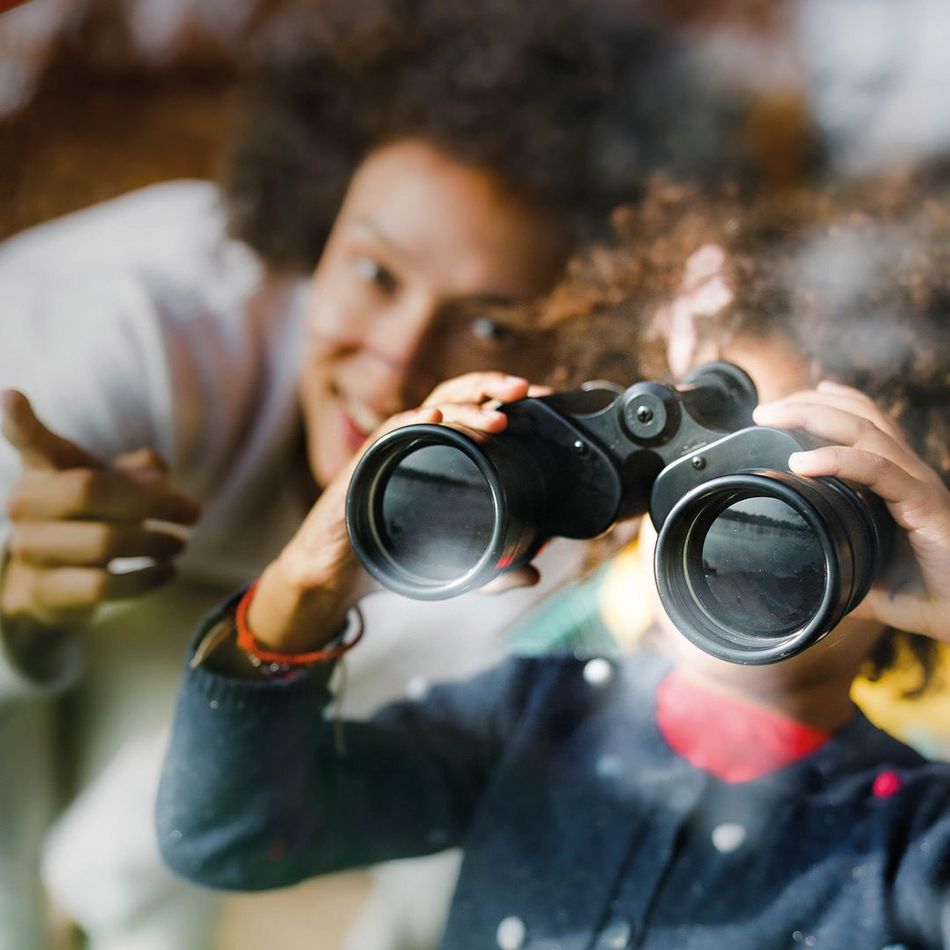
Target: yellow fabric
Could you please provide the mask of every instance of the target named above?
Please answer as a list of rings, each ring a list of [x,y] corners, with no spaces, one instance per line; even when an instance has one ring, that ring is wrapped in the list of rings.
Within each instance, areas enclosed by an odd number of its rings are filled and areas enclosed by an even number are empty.
[[[635,539],[612,559],[600,590],[599,609],[603,621],[617,641],[624,646],[631,646],[651,624],[653,599],[648,590],[640,567],[638,546]]]
[[[907,651],[895,667],[877,683],[863,678],[856,680],[852,689],[852,698],[872,722],[931,757],[950,761],[950,649],[942,645],[940,655],[940,664],[932,687],[920,698],[907,698],[903,694],[917,685],[919,675],[914,661]]]

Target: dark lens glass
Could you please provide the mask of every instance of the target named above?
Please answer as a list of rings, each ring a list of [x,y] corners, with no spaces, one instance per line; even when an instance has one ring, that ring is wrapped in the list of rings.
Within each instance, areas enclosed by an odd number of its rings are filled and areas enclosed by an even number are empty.
[[[785,502],[769,497],[755,497],[738,501],[721,511],[709,528],[702,545],[702,570],[695,594],[706,612],[721,624],[753,634],[780,636],[797,631],[812,618],[821,603],[825,585],[825,559],[820,542],[804,519]]]
[[[381,499],[381,532],[384,545],[393,561],[409,572],[429,581],[446,581],[461,577],[475,566],[490,542],[495,519],[490,488],[475,463],[456,447],[445,445],[428,445],[408,453],[391,472]]]

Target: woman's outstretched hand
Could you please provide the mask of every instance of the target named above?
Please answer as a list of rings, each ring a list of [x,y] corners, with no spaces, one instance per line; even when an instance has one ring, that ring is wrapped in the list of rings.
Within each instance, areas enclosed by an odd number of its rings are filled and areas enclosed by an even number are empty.
[[[12,528],[0,594],[0,615],[31,634],[83,625],[102,602],[136,598],[174,578],[174,559],[186,547],[183,536],[168,526],[188,527],[196,522],[201,512],[197,503],[171,487],[165,463],[151,450],[144,449],[101,461],[77,444],[50,430],[36,415],[26,395],[13,389],[0,392],[3,434],[20,456],[22,471],[6,501]],[[120,574],[110,570],[110,562],[117,558],[145,558],[148,563]]]
[[[894,422],[860,391],[832,382],[821,382],[815,390],[800,392],[757,408],[753,416],[757,423],[781,428],[800,428],[831,444],[791,455],[788,463],[793,472],[807,477],[830,476],[865,485],[882,498],[905,537],[897,542],[891,562],[856,612],[890,627],[950,642],[950,492],[936,471],[920,458],[907,442]]]

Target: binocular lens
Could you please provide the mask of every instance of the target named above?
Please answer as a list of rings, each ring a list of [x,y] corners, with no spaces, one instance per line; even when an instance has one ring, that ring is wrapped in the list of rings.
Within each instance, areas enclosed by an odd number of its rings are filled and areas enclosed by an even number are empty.
[[[347,499],[347,527],[355,551],[367,570],[384,585],[403,595],[426,600],[445,599],[482,586],[504,569],[530,557],[536,548],[534,526],[536,519],[529,499],[539,491],[534,479],[526,478],[523,490],[507,488],[515,481],[514,472],[523,469],[521,456],[506,453],[501,437],[488,446],[457,430],[441,425],[418,424],[391,431],[368,449],[354,471]]]
[[[747,665],[769,663],[794,655],[823,637],[861,597],[873,579],[879,558],[878,535],[850,489],[777,472],[735,474],[711,480],[685,495],[668,515],[658,538],[655,562],[658,590],[668,614],[684,635],[711,655]]]
[[[727,505],[712,521],[700,542],[701,554],[695,578],[695,592],[699,605],[708,616],[717,618],[725,625],[744,629],[751,634],[787,636],[808,623],[821,601],[825,583],[825,556],[818,538],[802,516],[782,500],[769,497],[753,497]]]
[[[385,490],[379,492],[379,539],[382,549],[399,569],[417,577],[422,583],[448,581],[464,575],[476,566],[490,543],[495,521],[491,490],[479,467],[460,450],[451,445],[424,445],[407,453],[391,468]]]

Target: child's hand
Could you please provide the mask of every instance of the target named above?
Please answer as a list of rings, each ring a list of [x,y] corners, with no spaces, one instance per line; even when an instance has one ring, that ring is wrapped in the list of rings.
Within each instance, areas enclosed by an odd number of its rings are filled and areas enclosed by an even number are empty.
[[[326,487],[302,525],[276,561],[265,570],[249,608],[248,623],[258,641],[280,652],[303,652],[321,647],[335,632],[350,606],[366,592],[371,582],[359,564],[349,542],[345,522],[345,504],[348,487],[362,450]],[[541,393],[524,379],[497,372],[473,372],[439,384],[421,407],[392,416],[365,441],[363,450],[390,430],[411,424],[440,423],[462,426],[472,432],[497,433],[507,426],[507,416],[493,408],[496,402],[506,402]],[[525,576],[524,583],[534,583],[537,574]]]
[[[950,493],[939,476],[910,447],[893,421],[860,391],[836,383],[822,382],[815,391],[800,392],[756,409],[753,417],[758,424],[786,428],[800,428],[833,444],[812,450],[795,453],[788,459],[791,470],[806,477],[832,476],[868,486],[885,501],[895,521],[906,533],[906,545],[898,544],[891,564],[856,612],[888,626],[950,642]]]

